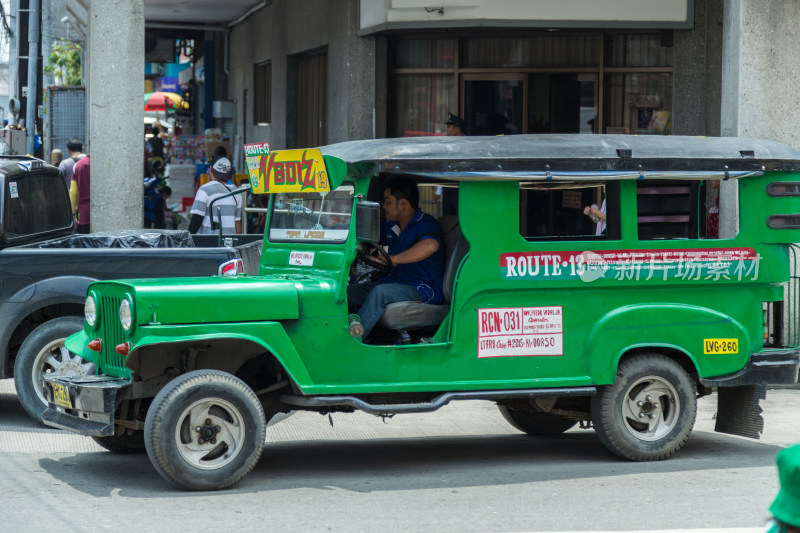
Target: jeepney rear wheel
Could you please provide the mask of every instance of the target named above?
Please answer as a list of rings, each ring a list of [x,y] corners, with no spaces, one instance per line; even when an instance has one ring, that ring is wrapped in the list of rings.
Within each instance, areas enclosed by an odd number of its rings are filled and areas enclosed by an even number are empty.
[[[639,461],[663,460],[677,452],[689,438],[696,417],[697,407],[697,398],[696,384],[678,363],[660,354],[650,353],[635,356],[622,363],[618,369],[615,383],[601,388],[591,402],[591,418],[597,434],[603,444],[612,452],[622,458]]]
[[[116,454],[129,454],[142,453],[146,451],[143,431],[138,431],[130,433],[126,431],[122,434],[109,436],[93,436],[92,439],[99,445],[109,451]]]
[[[211,370],[197,370],[182,375],[167,384],[155,397],[146,416],[144,434],[148,456],[159,474],[179,487],[190,490],[213,490],[227,488],[238,482],[252,470],[260,457],[266,439],[266,419],[261,405],[255,394],[243,381],[228,373]]]
[[[38,422],[42,423],[42,415],[47,406],[42,387],[42,378],[44,374],[51,373],[69,376],[81,376],[94,373],[95,365],[68,351],[64,344],[67,337],[83,329],[84,317],[74,316],[67,316],[53,319],[41,324],[30,333],[22,344],[16,358],[14,372],[14,380],[18,398],[28,414]]]
[[[559,435],[576,425],[579,421],[555,414],[539,412],[532,408],[528,409],[522,409],[501,405],[497,405],[503,417],[515,428],[529,435],[538,436],[554,436]]]

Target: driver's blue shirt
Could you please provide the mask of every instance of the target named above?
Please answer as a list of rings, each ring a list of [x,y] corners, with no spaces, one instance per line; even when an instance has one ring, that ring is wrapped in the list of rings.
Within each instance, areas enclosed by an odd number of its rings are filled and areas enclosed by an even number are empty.
[[[426,259],[418,262],[394,266],[390,271],[379,283],[400,283],[415,286],[420,294],[424,303],[438,304],[444,300],[443,285],[443,280],[445,257],[441,228],[433,216],[418,208],[408,225],[401,231],[398,222],[385,222],[382,226],[382,239],[381,244],[388,244],[388,253],[393,256],[410,248],[419,241],[430,238],[436,240],[439,244],[438,250]]]

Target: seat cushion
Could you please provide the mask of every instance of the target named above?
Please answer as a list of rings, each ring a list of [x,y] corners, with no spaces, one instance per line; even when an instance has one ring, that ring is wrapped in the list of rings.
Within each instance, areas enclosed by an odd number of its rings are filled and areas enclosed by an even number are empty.
[[[450,305],[436,305],[413,301],[406,301],[388,304],[380,322],[382,326],[395,330],[408,329],[412,329],[438,326],[449,312]]]

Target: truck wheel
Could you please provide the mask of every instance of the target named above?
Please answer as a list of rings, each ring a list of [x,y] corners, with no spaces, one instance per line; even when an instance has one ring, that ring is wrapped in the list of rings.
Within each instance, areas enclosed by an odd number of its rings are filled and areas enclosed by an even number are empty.
[[[533,409],[521,409],[500,405],[498,407],[502,415],[512,426],[521,431],[530,435],[537,436],[555,436],[563,433],[577,424],[576,420],[571,419],[555,414],[539,412]]]
[[[120,435],[106,436],[93,436],[92,439],[99,445],[109,451],[116,454],[128,454],[143,453],[146,449],[144,439],[144,433],[140,431],[132,433],[125,432]]]
[[[211,370],[197,370],[182,375],[170,382],[157,394],[148,410],[145,422],[145,445],[151,462],[162,477],[182,488],[192,490],[212,490],[230,487],[239,481],[253,469],[261,454],[266,436],[266,422],[262,406],[253,391],[241,380],[227,373]]]
[[[601,441],[610,451],[623,458],[638,461],[662,460],[668,458],[680,449],[688,439],[695,421],[697,408],[695,383],[678,363],[662,355],[650,353],[635,356],[621,364],[617,372],[616,382],[601,389],[591,402],[591,418],[597,434]]]
[[[83,329],[83,317],[67,316],[53,319],[38,326],[23,342],[16,357],[14,372],[14,380],[18,397],[24,408],[32,418],[41,423],[42,415],[47,405],[42,388],[42,374],[51,373],[68,376],[83,376],[94,372],[94,364],[68,351],[64,345],[65,338]]]

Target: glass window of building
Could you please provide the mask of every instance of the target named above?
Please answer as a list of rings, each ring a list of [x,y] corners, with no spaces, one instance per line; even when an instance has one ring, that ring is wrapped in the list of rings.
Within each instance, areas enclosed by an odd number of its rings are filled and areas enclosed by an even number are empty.
[[[448,113],[455,113],[467,121],[467,135],[486,135],[526,133],[596,133],[669,134],[671,130],[672,106],[672,45],[670,32],[639,32],[569,31],[529,33],[522,35],[486,35],[478,37],[422,38],[398,38],[391,41],[389,136],[444,135]]]

